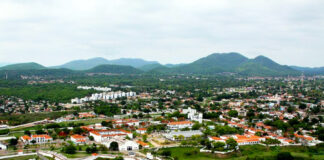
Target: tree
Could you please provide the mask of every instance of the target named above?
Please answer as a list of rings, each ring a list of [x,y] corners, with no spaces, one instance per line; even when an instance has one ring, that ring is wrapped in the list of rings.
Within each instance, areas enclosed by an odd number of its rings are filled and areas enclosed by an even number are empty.
[[[9,144],[10,146],[14,146],[18,144],[18,142],[17,138],[12,138],[11,140],[10,138]]]
[[[254,112],[251,108],[247,113],[247,117],[251,118],[250,119],[254,117],[255,115],[255,110]]]
[[[299,109],[306,109],[307,107],[307,105],[303,103],[302,102],[299,106]]]
[[[292,113],[295,109],[293,106],[289,106],[287,109],[288,114],[289,113]]]
[[[213,146],[216,150],[220,150],[219,151],[224,149],[225,143],[221,142],[215,142],[214,144],[213,142]]]
[[[114,151],[118,151],[119,150],[119,146],[117,142],[111,142],[109,149],[109,150]]]
[[[230,139],[226,140],[227,148],[230,149],[235,149],[238,144],[233,138],[228,138]]]
[[[115,158],[113,159],[115,160],[124,160],[124,158],[120,156],[119,156]]]
[[[147,142],[147,134],[144,134],[142,137],[143,141],[146,142]]]
[[[0,135],[4,135],[9,133],[10,132],[9,129],[3,129],[1,130],[0,131]]]
[[[278,160],[294,160],[294,159],[290,152],[280,152],[279,154],[278,152],[277,159]]]
[[[229,116],[232,117],[237,117],[238,115],[238,111],[234,110],[230,110],[228,113]]]
[[[44,130],[40,129],[38,129],[38,131],[37,129],[35,133],[38,134],[44,134],[46,132]]]
[[[73,131],[74,134],[81,134],[85,131],[79,127],[74,127],[72,131]]]
[[[101,125],[102,123],[102,127],[103,126],[111,128],[113,128],[113,126],[112,121],[102,121]]]
[[[163,150],[161,154],[162,156],[167,157],[171,156],[171,151],[167,150]]]
[[[36,140],[32,140],[31,143],[34,144],[36,143]]]
[[[74,145],[70,144],[71,145],[68,145],[63,148],[63,152],[69,154],[75,154],[77,149],[76,148]]]

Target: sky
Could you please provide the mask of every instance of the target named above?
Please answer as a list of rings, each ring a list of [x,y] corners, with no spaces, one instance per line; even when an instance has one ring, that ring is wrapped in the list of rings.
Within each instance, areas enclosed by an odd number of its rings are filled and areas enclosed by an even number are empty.
[[[281,64],[314,67],[324,66],[324,0],[202,0],[57,0],[0,0],[0,63],[29,62],[36,62],[46,66],[60,65],[72,60],[102,57],[109,59],[126,58],[139,58],[158,61],[163,64],[170,63],[188,63],[213,53],[238,52],[250,58],[262,55],[266,56]]]

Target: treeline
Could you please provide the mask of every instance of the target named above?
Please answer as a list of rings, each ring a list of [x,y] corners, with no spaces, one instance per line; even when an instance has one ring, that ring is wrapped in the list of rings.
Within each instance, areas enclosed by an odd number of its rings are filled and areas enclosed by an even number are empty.
[[[8,86],[13,83],[9,81],[0,81],[0,87],[1,85],[0,91],[1,95],[14,96],[20,98],[22,98],[26,100],[41,101],[43,100],[51,102],[70,102],[71,99],[77,97],[83,97],[91,94],[95,92],[94,90],[78,90],[76,85],[70,84],[58,84],[60,83],[52,84],[48,84],[44,85],[42,84],[36,85],[32,85],[22,84],[18,82],[14,83],[14,88],[11,87],[13,86]]]
[[[112,116],[116,115],[121,114],[121,110],[120,107],[117,106],[117,104],[106,103],[102,102],[97,102],[99,103],[95,104],[94,108],[94,112],[97,114],[101,114],[112,117]]]
[[[69,114],[69,112],[46,112],[42,113],[30,113],[18,115],[6,114],[1,114],[0,116],[0,120],[8,120],[9,125],[18,125],[32,122],[46,119],[47,118],[51,119],[55,119],[63,116]]]

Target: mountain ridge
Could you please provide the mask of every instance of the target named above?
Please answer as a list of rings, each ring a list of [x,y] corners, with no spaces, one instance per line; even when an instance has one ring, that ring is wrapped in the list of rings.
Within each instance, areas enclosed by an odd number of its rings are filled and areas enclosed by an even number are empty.
[[[309,75],[314,74],[324,74],[324,67],[313,68],[282,65],[277,63],[271,59],[262,55],[250,59],[237,52],[231,52],[227,53],[214,53],[196,60],[195,62],[184,64],[169,64],[163,65],[156,61],[148,61],[137,58],[122,58],[115,60],[110,60],[100,57],[91,58],[91,59],[71,61],[60,66],[64,69],[65,68],[76,72],[74,73],[102,72],[128,74],[139,74],[144,73],[151,74],[204,74],[209,75],[227,73],[232,73],[244,76],[276,76],[299,75],[303,72]],[[28,70],[57,69],[61,67],[51,67],[47,68],[39,64],[31,62],[33,63],[24,63],[9,65],[0,68],[0,70]],[[128,65],[130,63],[133,65]]]
[[[33,62],[28,62],[26,63],[19,63],[6,65],[2,67],[0,67],[0,70],[33,70],[46,69],[46,67],[37,63]]]
[[[131,66],[137,68],[144,66],[144,65],[158,63],[157,61],[148,61],[138,58],[123,58],[111,60],[108,60],[104,58],[100,57],[94,57],[96,58],[92,58],[83,60],[76,60],[68,62],[64,64],[57,66],[52,67],[55,68],[65,68],[75,70],[88,70],[99,65],[109,64],[114,65],[118,65]]]

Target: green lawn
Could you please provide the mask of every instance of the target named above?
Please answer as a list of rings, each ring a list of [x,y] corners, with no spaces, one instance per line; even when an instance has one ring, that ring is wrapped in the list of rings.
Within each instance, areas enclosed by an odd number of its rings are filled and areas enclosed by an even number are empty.
[[[32,156],[24,156],[11,158],[5,159],[1,159],[4,160],[25,160],[34,159],[38,156],[34,155],[30,155]]]
[[[251,146],[241,146],[239,152],[232,153],[227,155],[219,155],[208,153],[200,153],[198,148],[179,147],[173,148],[168,148],[159,150],[158,153],[160,153],[164,150],[168,150],[171,151],[171,156],[180,160],[210,160],[214,159],[235,160],[246,160],[248,157],[252,159],[256,159],[275,160],[276,156],[279,152],[290,152],[296,159],[313,160],[324,160],[324,151],[323,147],[303,147],[299,146],[289,147],[267,147],[259,145],[253,145]]]
[[[74,123],[85,123],[83,124],[88,125],[98,123],[102,123],[100,122],[104,121],[104,119],[80,119],[82,120],[72,121]],[[42,126],[46,126],[44,125],[35,125],[37,126],[27,127],[21,127],[12,129],[9,131],[19,131],[32,130],[36,130],[40,128]],[[68,123],[72,123],[70,122],[62,122],[57,124],[62,124],[67,125]],[[13,133],[10,135],[14,135],[12,134],[17,135],[15,134],[22,135],[18,133],[17,133]]]
[[[92,155],[85,152],[78,152],[75,154],[67,154],[63,153],[63,155],[64,155],[68,158],[82,158],[87,157]]]

